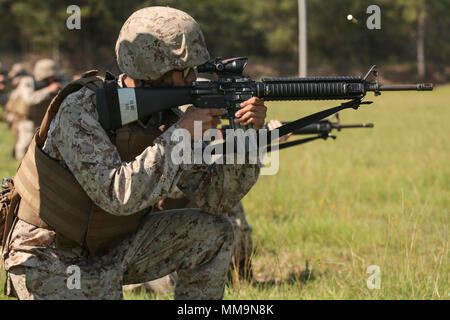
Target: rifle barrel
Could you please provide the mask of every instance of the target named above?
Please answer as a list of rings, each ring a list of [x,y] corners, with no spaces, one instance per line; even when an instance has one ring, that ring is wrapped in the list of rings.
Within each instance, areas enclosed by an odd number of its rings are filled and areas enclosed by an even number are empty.
[[[415,84],[407,84],[387,85],[379,85],[377,89],[379,90],[377,91],[406,91],[412,90],[417,91],[429,91],[433,90],[433,84],[431,83],[419,83]],[[368,90],[372,91],[376,91],[378,90],[374,90],[371,88]]]
[[[363,123],[359,124],[350,124],[338,125],[337,127],[338,129],[345,128],[373,128],[374,126],[374,124],[372,123]]]

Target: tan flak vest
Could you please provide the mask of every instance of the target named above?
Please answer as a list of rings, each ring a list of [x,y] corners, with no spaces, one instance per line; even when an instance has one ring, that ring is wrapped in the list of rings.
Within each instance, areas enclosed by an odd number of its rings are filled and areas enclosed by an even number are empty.
[[[103,86],[103,80],[97,76],[97,71],[91,71],[84,74],[82,78],[72,82],[62,89],[50,104],[40,127],[37,131],[14,178],[14,186],[21,198],[17,216],[22,220],[36,226],[56,230],[57,248],[77,251],[81,248],[87,248],[91,255],[98,253],[102,249],[114,244],[136,230],[144,212],[135,213],[127,216],[115,216],[103,210],[94,204],[71,173],[47,155],[41,149],[46,139],[50,123],[56,114],[60,105],[66,96],[84,87],[94,90]],[[177,116],[169,110],[163,114],[161,123],[166,123],[158,129],[154,128],[144,128],[136,124],[129,125],[114,132],[110,137],[112,143],[116,145],[122,161],[131,161],[146,148],[153,144],[153,140],[166,128],[177,120]]]

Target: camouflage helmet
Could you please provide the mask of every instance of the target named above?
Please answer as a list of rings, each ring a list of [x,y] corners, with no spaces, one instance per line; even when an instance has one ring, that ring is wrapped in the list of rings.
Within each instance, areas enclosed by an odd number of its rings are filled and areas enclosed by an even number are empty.
[[[27,71],[23,63],[15,63],[11,68],[8,74],[8,75],[10,78],[14,78],[14,77],[27,74]]]
[[[58,75],[59,71],[57,66],[55,62],[51,59],[42,59],[37,61],[34,67],[33,75],[36,81],[39,81],[50,77],[54,77]]]
[[[174,70],[182,70],[188,67],[194,67],[208,61],[209,55],[202,32],[196,21],[190,16],[182,11],[168,7],[147,7],[134,12],[123,25],[116,43],[116,56],[118,65],[121,71],[135,79],[146,80],[156,80],[169,71]]]

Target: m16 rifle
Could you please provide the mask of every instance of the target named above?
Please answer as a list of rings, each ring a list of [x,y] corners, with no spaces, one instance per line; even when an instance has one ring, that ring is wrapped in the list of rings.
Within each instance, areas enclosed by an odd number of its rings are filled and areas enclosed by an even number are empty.
[[[357,128],[373,128],[375,124],[371,123],[345,124],[341,124],[339,114],[337,113],[334,115],[337,121],[325,120],[321,120],[303,127],[292,132],[292,135],[314,135],[314,136],[287,142],[278,144],[276,145],[276,149],[282,149],[302,144],[313,141],[319,139],[327,140],[328,138],[332,138],[334,141],[337,137],[335,135],[331,134],[333,130],[341,131],[342,129]],[[222,126],[222,136],[225,137],[226,135],[226,130],[231,128],[228,126]],[[289,123],[284,121],[281,124],[285,125]],[[267,123],[263,128],[268,129]],[[269,147],[268,151],[270,152],[271,148]]]
[[[59,77],[53,77],[53,79],[48,78],[37,81],[35,79],[34,84],[35,90],[39,90],[48,86],[52,83],[55,82],[64,83],[66,80],[61,76],[57,76]]]
[[[372,66],[364,77],[356,76],[345,76],[294,78],[265,78],[260,81],[255,81],[242,73],[248,62],[246,56],[224,60],[217,58],[197,67],[198,73],[215,73],[218,77],[218,81],[197,81],[187,87],[154,87],[118,88],[116,81],[106,82],[103,88],[97,89],[96,95],[99,120],[105,130],[114,130],[134,121],[145,118],[152,114],[166,109],[188,104],[193,104],[198,108],[222,108],[226,110],[224,117],[229,120],[231,128],[236,129],[240,128],[247,129],[234,122],[234,114],[240,107],[240,103],[254,97],[259,97],[266,101],[285,100],[350,100],[337,107],[325,110],[292,122],[279,128],[279,136],[283,135],[320,120],[346,108],[352,108],[356,109],[362,104],[368,104],[372,102],[362,101],[368,91],[373,91],[376,97],[383,91],[402,91],[406,90],[427,91],[434,89],[432,83],[424,83],[401,85],[381,85],[378,81],[378,71],[376,66]]]
[[[293,135],[315,135],[315,136],[288,142],[277,145],[276,149],[282,149],[302,144],[313,141],[319,139],[327,140],[328,138],[332,138],[334,141],[337,137],[330,133],[334,130],[341,131],[342,129],[357,128],[373,128],[375,124],[371,123],[347,124],[341,124],[340,121],[339,114],[335,114],[336,121],[334,122],[327,120],[322,120],[303,127],[292,132]],[[290,122],[282,122],[282,124],[287,124]]]

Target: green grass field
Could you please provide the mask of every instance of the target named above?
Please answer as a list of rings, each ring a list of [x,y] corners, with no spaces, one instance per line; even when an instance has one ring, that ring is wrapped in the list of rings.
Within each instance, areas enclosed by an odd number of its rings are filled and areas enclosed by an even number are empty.
[[[226,286],[225,299],[449,299],[449,265],[448,260],[450,201],[450,148],[448,141],[450,134],[450,86],[443,86],[432,92],[388,93],[373,99],[374,104],[361,107],[359,111],[347,110],[340,113],[342,123],[375,122],[375,129],[350,129],[337,133],[337,140],[320,141],[280,151],[280,170],[275,176],[262,176],[244,200],[247,217],[254,229],[253,238],[256,249],[253,258],[257,283]],[[275,103],[269,102],[269,117],[273,119],[291,120],[334,104],[330,102],[291,102]],[[10,158],[11,136],[4,123],[0,123],[0,176],[9,176],[14,174],[17,163]],[[381,278],[380,289],[369,289],[366,283],[371,274],[365,272],[371,264],[379,267]],[[173,296],[125,294],[126,299],[167,299]]]

